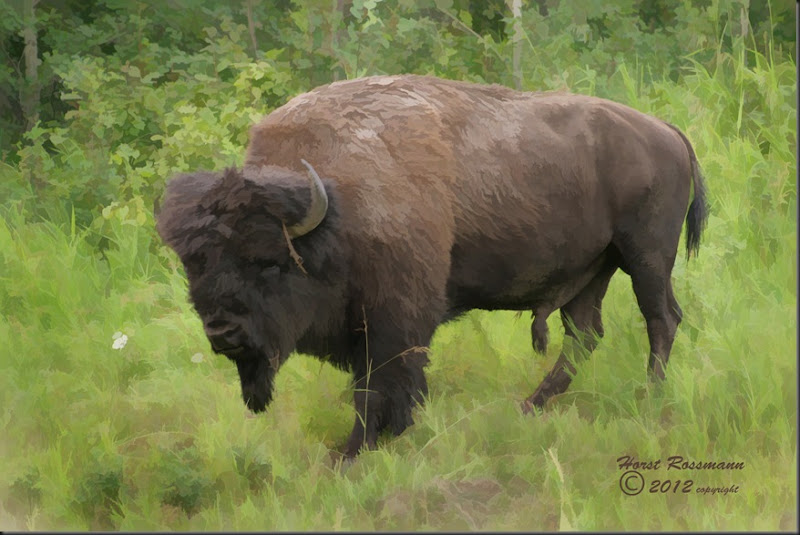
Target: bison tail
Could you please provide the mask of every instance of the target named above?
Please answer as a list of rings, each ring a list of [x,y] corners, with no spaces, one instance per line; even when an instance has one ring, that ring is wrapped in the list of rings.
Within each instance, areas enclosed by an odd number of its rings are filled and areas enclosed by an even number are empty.
[[[698,255],[701,235],[706,226],[709,210],[706,197],[706,193],[704,179],[694,153],[690,148],[694,194],[694,198],[690,204],[686,217],[686,252],[688,260],[693,252],[696,257]]]
[[[688,151],[691,163],[692,182],[694,193],[693,199],[689,206],[686,218],[686,247],[687,261],[693,252],[696,257],[699,251],[700,239],[706,224],[709,212],[704,181],[702,173],[694,151],[692,145],[680,129],[669,123],[665,123],[680,136]]]

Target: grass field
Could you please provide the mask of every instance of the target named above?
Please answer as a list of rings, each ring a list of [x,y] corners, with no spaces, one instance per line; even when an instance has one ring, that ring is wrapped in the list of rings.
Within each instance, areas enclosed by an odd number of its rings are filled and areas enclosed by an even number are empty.
[[[0,529],[209,530],[779,530],[797,529],[796,200],[795,64],[755,55],[756,62],[720,52],[715,70],[698,65],[679,80],[643,84],[635,66],[621,64],[616,76],[624,90],[609,96],[680,126],[693,143],[706,176],[712,211],[698,258],[687,262],[681,253],[673,273],[675,293],[684,311],[663,388],[655,389],[646,381],[647,336],[627,275],[617,272],[604,303],[606,336],[568,390],[538,416],[523,416],[518,407],[556,360],[563,332],[557,314],[550,317],[551,342],[546,356],[532,353],[528,314],[472,312],[438,330],[431,347],[430,397],[416,413],[416,425],[346,466],[333,466],[329,451],[345,441],[354,418],[348,376],[308,356],[294,355],[278,375],[275,401],[263,416],[246,417],[235,368],[212,352],[186,296],[186,282],[174,255],[148,253],[155,234],[151,219],[109,209],[103,232],[110,244],[102,256],[96,252],[94,230],[83,230],[69,220],[30,222],[19,205],[4,205],[0,229],[0,415],[4,432],[0,441]],[[626,454],[643,461],[663,459],[661,469],[640,470],[647,485],[640,495],[623,494],[618,458]],[[677,455],[693,461],[742,462],[741,470],[666,470],[666,458]],[[697,489],[734,487],[737,492],[704,494]],[[595,86],[577,83],[571,90],[591,93]]]

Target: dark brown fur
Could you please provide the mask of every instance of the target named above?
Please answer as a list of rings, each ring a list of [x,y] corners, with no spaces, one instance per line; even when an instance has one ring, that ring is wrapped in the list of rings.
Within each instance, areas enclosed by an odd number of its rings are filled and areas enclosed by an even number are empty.
[[[630,274],[651,343],[650,371],[662,379],[681,312],[671,290],[670,277],[693,183],[696,195],[687,216],[687,246],[696,250],[706,213],[703,184],[692,148],[681,132],[662,121],[610,101],[578,95],[519,93],[504,87],[478,85],[418,76],[380,76],[329,84],[295,98],[253,127],[244,169],[179,176],[170,182],[157,229],[186,265],[191,295],[214,346],[238,364],[245,403],[256,412],[270,401],[272,376],[292,349],[326,358],[355,375],[356,421],[345,452],[354,456],[362,446],[374,447],[379,432],[386,427],[398,434],[412,423],[411,408],[426,395],[425,349],[438,325],[472,308],[534,310],[532,332],[537,350],[547,346],[546,316],[560,308],[569,343],[588,355],[603,331],[599,308],[611,277],[618,267]],[[324,180],[330,201],[327,215],[318,228],[291,241],[309,275],[292,260],[281,227],[301,220],[311,197],[301,157],[311,163]],[[526,411],[566,389],[576,369],[563,350],[557,364],[525,404]]]

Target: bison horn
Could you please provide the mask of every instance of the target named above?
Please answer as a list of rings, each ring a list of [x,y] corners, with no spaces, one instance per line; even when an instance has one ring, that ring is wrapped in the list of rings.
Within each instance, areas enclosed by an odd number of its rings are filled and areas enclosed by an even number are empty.
[[[328,206],[328,197],[324,186],[319,176],[311,165],[303,159],[299,160],[306,166],[309,172],[309,182],[311,198],[311,202],[305,217],[298,223],[286,229],[290,237],[295,238],[304,235],[311,231],[319,225],[325,217]]]

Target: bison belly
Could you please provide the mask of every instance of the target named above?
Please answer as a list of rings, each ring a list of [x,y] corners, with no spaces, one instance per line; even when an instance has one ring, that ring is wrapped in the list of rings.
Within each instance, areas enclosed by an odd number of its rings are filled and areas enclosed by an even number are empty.
[[[532,228],[528,235],[509,235],[500,240],[482,236],[456,241],[451,252],[451,271],[447,286],[447,292],[450,317],[474,308],[496,310],[557,309],[574,297],[617,253],[611,244],[611,230],[584,228],[571,232],[572,228],[562,226],[558,231]]]

